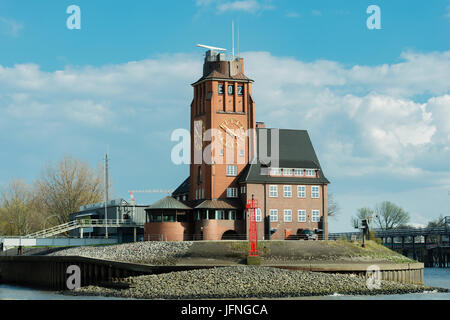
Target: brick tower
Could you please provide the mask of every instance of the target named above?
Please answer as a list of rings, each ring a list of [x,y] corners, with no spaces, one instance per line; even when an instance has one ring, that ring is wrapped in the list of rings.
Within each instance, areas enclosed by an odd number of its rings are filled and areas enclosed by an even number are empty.
[[[238,198],[239,186],[236,179],[249,162],[249,138],[246,134],[247,130],[255,128],[255,116],[254,103],[251,95],[253,81],[245,76],[243,58],[229,57],[217,51],[209,50],[206,55],[203,67],[203,76],[192,85],[194,89],[194,96],[191,106],[191,156],[189,201]]]

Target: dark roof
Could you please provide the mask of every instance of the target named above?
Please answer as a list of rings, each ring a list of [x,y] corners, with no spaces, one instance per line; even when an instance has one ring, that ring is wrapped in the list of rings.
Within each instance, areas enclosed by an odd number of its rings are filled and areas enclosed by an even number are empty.
[[[195,207],[195,209],[240,209],[242,208],[242,204],[239,200],[225,199],[214,199],[212,200],[205,200]]]
[[[202,81],[207,80],[230,80],[241,81],[252,82],[254,81],[241,73],[239,73],[235,75],[231,75],[222,73],[216,70],[214,70],[205,76],[203,76],[198,80],[194,83],[191,85],[195,85]]]
[[[176,190],[172,193],[173,198],[174,197],[178,195],[188,194],[189,192],[189,177],[182,182],[180,186],[178,186]]]
[[[164,198],[149,206],[146,210],[167,209],[178,210],[191,210],[191,208],[181,202],[170,196],[168,196]]]
[[[275,129],[265,128],[256,128],[257,138],[258,157],[248,164],[239,177],[239,182],[244,183],[254,182],[255,183],[263,183],[268,182],[277,183],[328,184],[329,182],[323,174],[320,164],[309,136],[306,130],[277,129],[279,134],[279,164],[273,167],[282,168],[291,168],[314,169],[318,170],[318,178],[311,178],[289,177],[282,176],[278,177],[272,177],[268,175],[268,169],[272,163],[261,163],[261,153],[266,153],[259,150],[259,145],[260,137],[265,134],[269,142],[276,137],[271,135],[276,133]],[[267,153],[270,158],[271,152],[271,143],[267,143]]]

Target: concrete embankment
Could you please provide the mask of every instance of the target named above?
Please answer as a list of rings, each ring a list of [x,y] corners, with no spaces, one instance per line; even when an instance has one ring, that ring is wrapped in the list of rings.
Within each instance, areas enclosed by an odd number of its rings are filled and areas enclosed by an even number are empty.
[[[247,252],[247,241],[222,241],[219,242],[149,242],[125,244],[110,246],[69,248],[52,253],[46,256],[32,256],[0,257],[0,281],[60,290],[65,288],[67,277],[67,267],[74,264],[81,268],[81,286],[109,284],[123,286],[122,279],[132,276],[138,282],[137,287],[143,287],[139,275],[151,276],[171,281],[169,277],[175,277],[173,281],[181,281],[179,277],[191,275],[182,272],[210,272],[212,277],[218,269],[230,273],[230,277],[235,277],[235,273],[232,268],[241,268]],[[404,285],[418,285],[407,290],[421,288],[423,283],[423,264],[417,263],[372,242],[364,249],[357,244],[332,242],[284,241],[260,242],[260,254],[262,258],[262,266],[252,270],[265,273],[268,267],[273,272],[292,272],[279,274],[295,277],[296,274],[319,274],[323,281],[332,281],[333,278],[325,278],[337,273],[358,281],[366,282],[368,267],[375,265],[379,273],[379,279],[397,282],[400,289]],[[274,282],[272,290],[276,290],[277,286]],[[300,293],[305,293],[303,284]],[[313,295],[319,293],[311,291]],[[149,280],[154,278],[141,278]],[[162,274],[172,274],[167,276]],[[342,288],[337,284],[337,288]]]

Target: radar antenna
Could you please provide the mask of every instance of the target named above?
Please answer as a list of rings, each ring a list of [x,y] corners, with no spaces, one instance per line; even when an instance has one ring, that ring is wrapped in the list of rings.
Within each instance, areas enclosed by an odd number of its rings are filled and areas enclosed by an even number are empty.
[[[197,47],[200,47],[205,48],[210,50],[219,51],[226,51],[227,49],[220,48],[216,47],[209,46],[207,45],[197,44]]]

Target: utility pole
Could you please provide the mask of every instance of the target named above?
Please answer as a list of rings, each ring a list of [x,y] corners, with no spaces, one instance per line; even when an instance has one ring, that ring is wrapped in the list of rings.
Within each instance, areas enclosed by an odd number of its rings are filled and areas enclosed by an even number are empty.
[[[108,196],[109,190],[108,171],[108,154],[106,153],[105,157],[104,176],[105,188],[104,192],[105,202],[105,237],[108,238],[108,229],[107,214]]]

